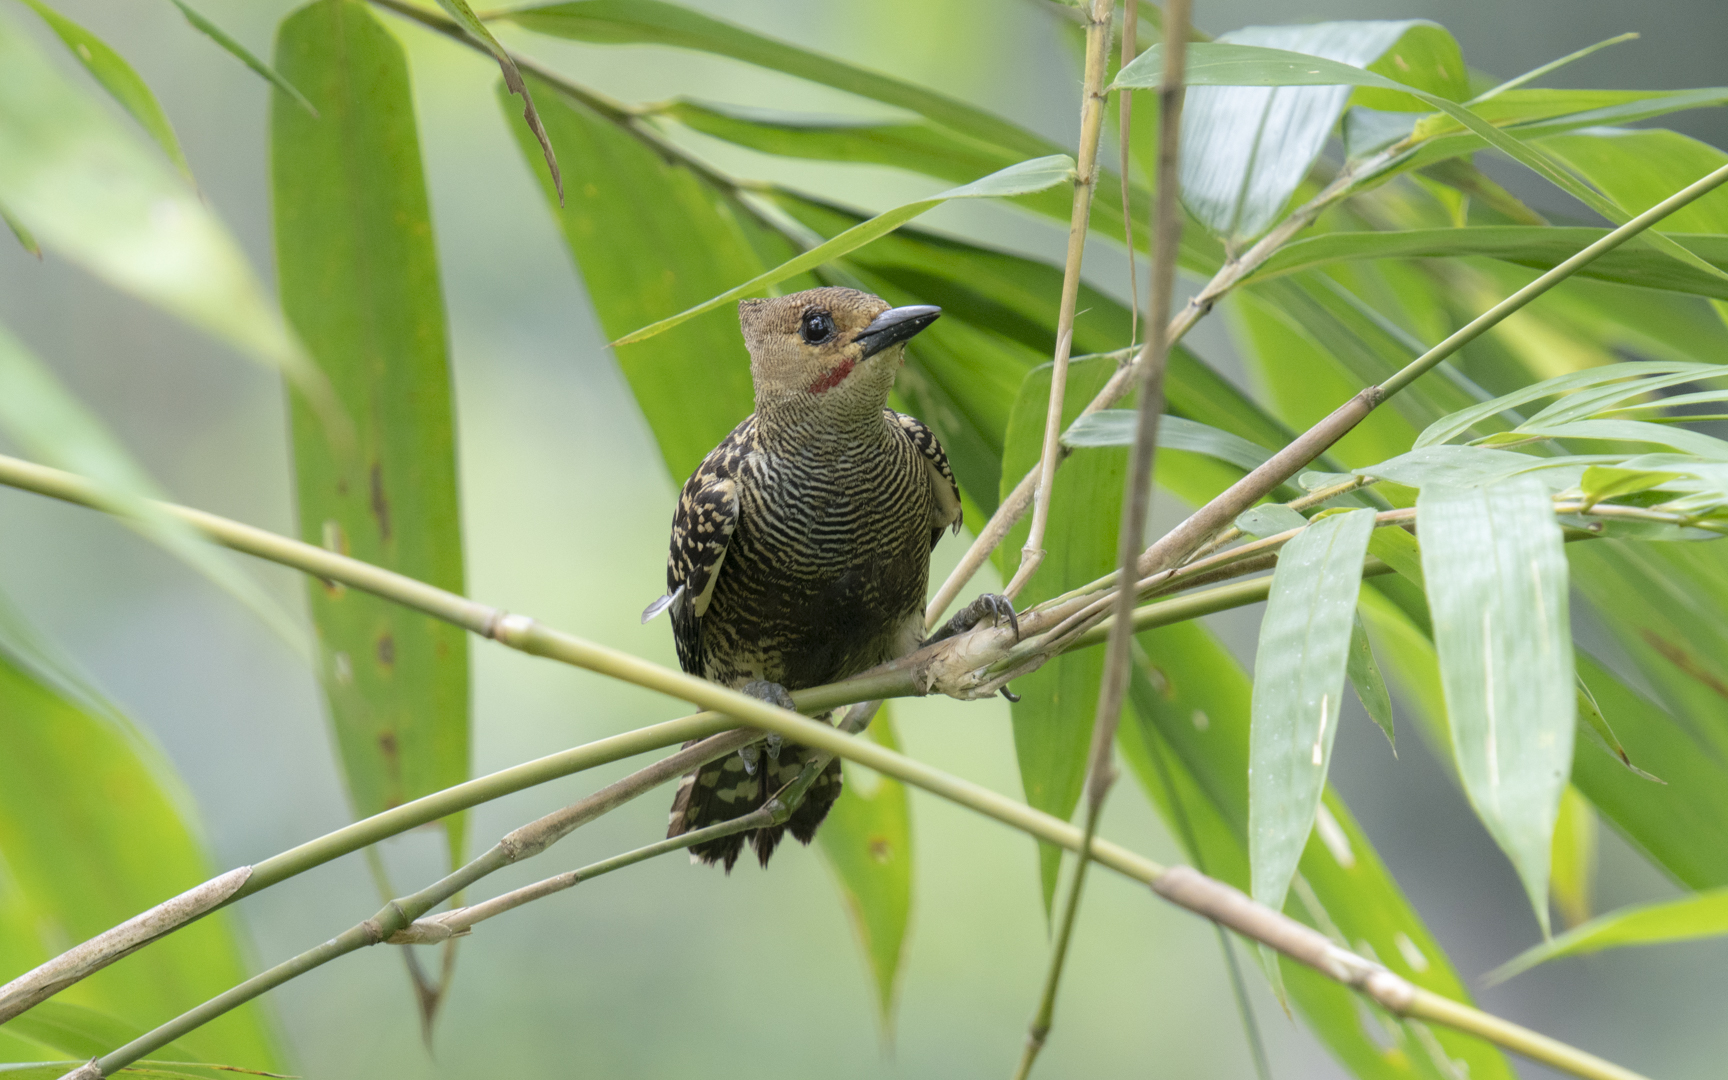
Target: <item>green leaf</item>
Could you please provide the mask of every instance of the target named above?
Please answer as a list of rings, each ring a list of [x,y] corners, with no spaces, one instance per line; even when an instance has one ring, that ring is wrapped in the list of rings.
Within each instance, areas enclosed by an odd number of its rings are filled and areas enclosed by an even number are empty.
[[[345,0],[319,0],[288,17],[278,30],[275,64],[318,108],[318,120],[283,95],[272,99],[272,194],[283,306],[357,426],[351,450],[334,449],[309,411],[296,401],[291,416],[301,538],[460,594],[464,581],[446,325],[405,58],[398,43],[365,6]],[[469,769],[469,701],[467,637],[461,629],[358,591],[311,580],[309,607],[320,636],[320,673],[355,814],[369,815],[467,779]],[[445,821],[451,860],[461,861],[465,819],[460,814]]]
[[[67,1003],[56,998],[45,1001],[7,1022],[6,1031],[74,1059],[85,1060],[103,1055],[145,1034],[150,1028],[124,1020],[96,1009]],[[195,1060],[197,1056],[175,1041],[157,1049],[164,1057]]]
[[[1396,744],[1393,710],[1382,672],[1374,656],[1371,645],[1359,615],[1353,615],[1346,674],[1361,703],[1372,721],[1383,731],[1396,756]]]
[[[1645,491],[1681,477],[1679,473],[1606,466],[1591,466],[1584,471],[1580,485],[1588,505]]]
[[[569,200],[559,209],[549,182],[542,185],[605,334],[617,338],[664,312],[692,305],[794,253],[792,245],[760,224],[750,210],[689,167],[670,160],[585,105],[539,83],[548,135],[575,166]],[[748,362],[734,312],[712,311],[661,337],[615,349],[618,361],[675,480],[688,476],[721,439],[753,410],[753,396]],[[527,158],[537,157],[537,148],[518,130],[518,143]],[[789,288],[806,288],[818,283],[808,278],[787,282]],[[654,251],[654,260],[639,258],[640,251]]]
[[[1166,415],[1159,420],[1157,443],[1160,448],[1186,451],[1208,455],[1250,472],[1272,456],[1267,450],[1236,435],[1181,417]],[[1133,445],[1139,412],[1126,409],[1107,409],[1083,416],[1062,434],[1061,441],[1071,448]]]
[[[652,44],[707,52],[830,87],[900,108],[1009,151],[1015,159],[1050,154],[1060,149],[1047,140],[993,114],[931,91],[926,87],[860,68],[836,57],[820,55],[662,0],[578,0],[501,12],[496,16],[538,33],[600,44]]]
[[[1717,937],[1728,933],[1728,887],[1676,900],[1630,906],[1604,915],[1523,953],[1489,974],[1490,982],[1500,982],[1540,964],[1559,957],[1592,953],[1606,949],[1637,945],[1650,945]]]
[[[480,43],[499,65],[505,85],[510,93],[520,97],[523,105],[523,119],[539,144],[554,188],[559,200],[563,202],[564,192],[560,169],[553,147],[527,85],[512,56],[497,40],[464,0],[437,0],[439,6],[455,20],[468,35]]]
[[[1532,170],[1618,225],[1634,216],[1555,165],[1540,149],[1533,148],[1462,106],[1439,95],[1340,62],[1292,51],[1218,42],[1191,45],[1185,73],[1189,86],[1359,86],[1407,93],[1438,109],[1519,163]],[[1126,89],[1155,87],[1162,70],[1162,45],[1152,47],[1120,73],[1113,87]],[[1728,280],[1728,273],[1718,269],[1663,234],[1652,230],[1642,234],[1633,243],[1648,245],[1693,268]]]
[[[1576,787],[1569,784],[1563,792],[1556,824],[1551,859],[1551,890],[1553,903],[1566,928],[1574,928],[1590,917],[1593,882],[1598,852],[1598,825],[1594,810]]]
[[[237,565],[232,556],[209,543],[186,523],[168,514],[152,501],[163,498],[163,492],[110,432],[25,346],[0,324],[0,427],[27,452],[47,463],[92,480],[104,508],[120,517],[131,527],[238,600],[301,655],[310,655],[309,644],[298,621]]]
[[[0,849],[5,852],[6,875],[0,881],[0,981],[8,980],[51,958],[70,944],[87,939],[213,876],[187,796],[164,757],[134,726],[111,711],[92,714],[34,680],[0,643],[0,801]],[[64,992],[59,1001],[100,1011],[142,1030],[224,991],[246,978],[229,913],[215,912]],[[248,1003],[182,1038],[188,1055],[271,1068],[276,1055],[259,1004]],[[66,1015],[50,1011],[36,1031]],[[22,1016],[5,1027],[25,1034]]]
[[[818,833],[819,846],[836,877],[875,984],[882,1031],[891,1033],[900,967],[904,954],[910,913],[913,867],[909,800],[905,786],[898,780],[847,765],[844,789]],[[891,749],[900,749],[886,706],[876,716],[863,736]]]
[[[1481,226],[1465,228],[1330,233],[1298,240],[1279,249],[1249,281],[1261,281],[1307,269],[1363,260],[1402,258],[1443,258],[1483,256],[1539,270],[1550,270],[1606,234],[1607,230],[1577,227]],[[1728,283],[1658,252],[1626,244],[1594,260],[1578,272],[1580,276],[1616,283],[1728,299]],[[1717,267],[1728,267],[1728,242],[1722,236],[1675,232],[1676,239]]]
[[[1190,84],[1183,110],[1183,150],[1180,167],[1183,202],[1210,229],[1237,244],[1257,236],[1273,224],[1310,169],[1340,117],[1351,92],[1348,86],[1276,86],[1222,85],[1197,76],[1209,54],[1197,49],[1189,54]],[[1363,21],[1284,26],[1251,27],[1222,35],[1213,48],[1267,46],[1293,54],[1308,54],[1362,69],[1407,41],[1407,50],[1430,75],[1439,61],[1429,39],[1436,34],[1449,42],[1452,80],[1463,78],[1463,65],[1449,34],[1433,24],[1414,21]],[[1124,81],[1145,62],[1143,57],[1118,76],[1118,86],[1132,85]],[[1454,92],[1462,86],[1447,80],[1447,88]]]
[[[290,82],[217,25],[191,7],[183,0],[171,0],[190,24],[210,38],[247,67],[293,99],[314,117],[318,115],[317,111],[308,99]]]
[[[1073,178],[1074,160],[1066,155],[1054,155],[1020,163],[976,181],[890,210],[864,222],[758,276],[690,308],[636,330],[612,343],[616,346],[634,344],[661,333],[732,300],[745,297],[849,253],[946,201],[957,199],[1012,196],[1038,191]]]
[[[1674,131],[1593,128],[1588,131],[1546,138],[1539,145],[1624,208],[1638,214],[1728,162],[1728,153]],[[1679,233],[1728,235],[1728,192],[1717,190],[1701,197],[1664,220],[1664,230]],[[1687,247],[1694,247],[1694,241],[1687,239]]]
[[[190,180],[191,170],[168,119],[152,91],[125,59],[95,35],[39,0],[22,0],[42,18],[91,75],[145,130],[182,174]]]
[[[1299,512],[1283,504],[1269,503],[1246,510],[1234,520],[1235,527],[1252,536],[1263,539],[1295,529],[1301,529],[1307,526],[1309,520]]]
[[[1362,565],[1376,516],[1372,510],[1354,510],[1316,520],[1281,548],[1256,651],[1249,762],[1249,844],[1254,898],[1276,910],[1281,908],[1319,807],[1339,718]]]
[[[1250,684],[1237,661],[1203,626],[1185,622],[1136,635],[1144,655],[1129,689],[1133,710],[1125,715],[1120,736],[1124,757],[1198,869],[1246,890],[1249,884],[1247,845]],[[1304,850],[1297,880],[1300,898],[1286,905],[1290,914],[1320,928],[1335,940],[1374,956],[1416,984],[1456,1000],[1469,1001],[1468,991],[1335,792],[1327,791],[1323,823]],[[1444,1028],[1433,1028],[1434,1042],[1408,1024],[1364,1010],[1352,991],[1286,960],[1281,969],[1292,1002],[1331,1051],[1358,1076],[1370,1080],[1417,1077],[1456,1080],[1460,1067],[1435,1062],[1435,1053],[1464,1062],[1474,1080],[1512,1080],[1512,1071],[1495,1047]]]
[[[1455,757],[1465,790],[1479,817],[1517,869],[1544,931],[1548,928],[1547,891],[1552,835],[1561,792],[1570,772],[1576,719],[1565,556],[1547,490],[1530,479],[1518,479],[1473,489],[1425,485],[1417,502],[1418,530]]]
[[[42,258],[42,250],[32,233],[21,223],[14,218],[4,207],[0,207],[0,220],[3,220],[24,250],[33,255],[39,260]]]
[[[1495,86],[1472,99],[1468,104],[1478,106],[1509,91],[1525,85],[1570,64],[1613,45],[1637,39],[1640,35],[1634,32],[1628,32],[1606,39],[1544,64]]]
[[[220,338],[252,358],[285,369],[316,402],[330,404],[315,371],[266,296],[235,241],[204,204],[162,161],[85,93],[67,81],[11,23],[0,16],[0,205],[36,238],[115,286],[154,304]]]
[[[1724,368],[1715,364],[1656,361],[1635,361],[1600,366],[1555,377],[1521,387],[1515,391],[1442,418],[1421,433],[1413,443],[1416,450],[1449,442],[1464,434],[1482,420],[1510,408],[1564,394],[1569,395],[1564,412],[1538,414],[1544,421],[1572,419],[1579,415],[1574,399],[1589,406],[1584,415],[1611,407],[1669,385],[1724,376]],[[1576,391],[1601,390],[1600,394],[1580,399]]]
[[[1061,655],[1012,685],[1021,700],[1011,705],[1016,753],[1028,804],[1066,820],[1080,798],[1103,667],[1102,650],[1092,649]],[[1116,567],[1117,535],[1126,471],[1126,452],[1110,449],[1073,456],[1059,471],[1052,492],[1043,563],[1015,600],[1023,609],[1095,580]],[[1007,427],[1002,471],[1004,496],[1039,459],[1049,398],[1052,367],[1044,364],[1027,374]],[[1064,425],[1069,424],[1118,368],[1112,359],[1074,361],[1069,367],[1064,406]],[[1010,575],[1029,533],[1029,521],[1022,519],[997,549],[996,560],[1005,580]],[[1044,902],[1049,912],[1061,862],[1061,849],[1039,843]]]

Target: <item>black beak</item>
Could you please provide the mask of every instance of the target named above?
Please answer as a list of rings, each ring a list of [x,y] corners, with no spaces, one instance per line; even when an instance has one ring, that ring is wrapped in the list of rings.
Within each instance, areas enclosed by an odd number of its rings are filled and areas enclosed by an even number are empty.
[[[894,345],[907,341],[933,323],[941,314],[941,308],[927,305],[913,305],[889,309],[880,315],[854,338],[854,342],[863,345],[862,358],[868,358]]]

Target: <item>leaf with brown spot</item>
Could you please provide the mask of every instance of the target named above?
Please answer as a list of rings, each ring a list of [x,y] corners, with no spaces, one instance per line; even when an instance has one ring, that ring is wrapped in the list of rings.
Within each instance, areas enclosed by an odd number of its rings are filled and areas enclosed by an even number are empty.
[[[508,91],[521,98],[523,103],[523,118],[539,144],[560,204],[565,200],[560,169],[551,143],[528,88],[514,60],[475,14],[465,0],[438,0],[439,5],[448,13],[498,61]]]

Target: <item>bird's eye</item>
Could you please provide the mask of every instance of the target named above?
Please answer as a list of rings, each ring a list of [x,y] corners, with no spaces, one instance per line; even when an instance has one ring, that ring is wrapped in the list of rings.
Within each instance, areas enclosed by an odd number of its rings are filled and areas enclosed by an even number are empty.
[[[832,317],[827,311],[813,310],[805,313],[800,326],[800,333],[804,341],[812,345],[821,344],[827,341],[834,335],[835,329]]]

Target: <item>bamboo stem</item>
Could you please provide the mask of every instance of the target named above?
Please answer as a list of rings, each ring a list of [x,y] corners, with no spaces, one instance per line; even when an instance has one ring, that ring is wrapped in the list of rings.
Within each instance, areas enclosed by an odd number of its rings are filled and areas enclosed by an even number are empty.
[[[1106,101],[1106,85],[1114,0],[1091,0],[1088,16],[1080,138],[1077,150],[1073,201],[1057,327],[1056,344],[1037,484],[1033,498],[1032,519],[1019,567],[1004,591],[1008,597],[1015,598],[1045,558],[1043,543],[1047,528],[1054,478],[1060,456],[1065,390],[1084,251],[1090,228],[1091,205],[1097,183],[1097,158]]]

